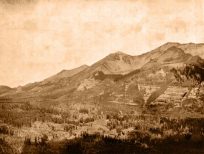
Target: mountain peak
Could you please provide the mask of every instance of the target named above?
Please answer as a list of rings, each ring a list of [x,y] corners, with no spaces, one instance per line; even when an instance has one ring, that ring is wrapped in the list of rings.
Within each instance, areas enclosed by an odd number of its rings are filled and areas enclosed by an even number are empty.
[[[109,55],[109,56],[116,55],[125,56],[129,56],[129,55],[121,51],[118,51],[114,52],[110,54]]]
[[[180,52],[182,51],[182,52],[184,51],[180,48],[176,46],[172,46],[168,48],[165,52],[172,51],[178,52],[176,51]]]
[[[106,60],[115,61],[116,60],[120,60],[124,58],[125,57],[131,57],[131,56],[123,52],[119,51],[112,53],[105,57]]]
[[[114,53],[113,54],[126,55],[127,55],[127,54],[121,51],[117,51]]]
[[[177,42],[168,42],[162,45],[163,46],[170,46],[168,45],[172,46],[176,46],[181,44]]]
[[[158,48],[156,49],[162,50],[166,50],[170,48],[171,47],[177,47],[181,44],[180,43],[174,42],[168,42],[162,45]]]
[[[148,52],[148,54],[156,53],[165,51],[169,49],[171,47],[176,47],[181,49],[186,53],[188,53],[194,56],[200,56],[203,60],[204,58],[204,51],[203,53],[204,47],[204,43],[191,43],[193,42],[185,43],[172,42],[168,42],[164,44],[157,48],[152,51]]]

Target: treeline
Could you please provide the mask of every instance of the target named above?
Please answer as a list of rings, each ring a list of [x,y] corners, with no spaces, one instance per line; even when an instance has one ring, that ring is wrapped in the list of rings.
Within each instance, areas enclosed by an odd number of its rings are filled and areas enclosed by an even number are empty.
[[[38,144],[27,142],[24,145],[23,151],[22,154],[26,154],[30,153],[37,154],[41,153],[46,154],[56,154],[54,153],[63,154],[93,154],[98,153],[102,154],[111,153],[125,154],[132,153],[139,153],[143,154],[148,153],[148,149],[145,148],[138,144],[135,144],[133,141],[129,140],[123,140],[115,138],[105,136],[97,134],[93,134],[91,135],[85,133],[81,135],[81,137],[70,140],[66,140],[59,142],[55,142],[51,141],[49,142],[44,142],[47,144]]]
[[[94,75],[94,78],[98,80],[101,80],[110,79],[116,82],[121,80],[132,76],[133,75],[135,75],[141,72],[141,70],[137,69],[135,70],[123,75],[124,74],[105,74],[101,71],[97,71]]]
[[[3,154],[15,154],[16,153],[14,149],[9,145],[10,144],[6,142],[5,138],[0,138],[0,153]]]
[[[124,139],[120,139],[106,136],[97,134],[82,134],[81,137],[70,140],[66,140],[57,142],[51,141],[46,141],[42,144],[37,144],[28,142],[24,144],[23,152],[21,153],[26,154],[30,153],[37,154],[41,153],[46,154],[56,154],[54,153],[63,154],[105,154],[109,153],[122,154],[126,154],[135,153],[139,154],[162,153],[172,153],[176,154],[185,153],[204,153],[204,140],[197,141],[191,140],[187,137],[180,138],[180,136],[176,135],[162,139],[151,139],[147,136],[144,136],[141,131],[138,136],[133,136],[130,138]]]
[[[0,104],[0,120],[4,123],[12,125],[15,127],[21,128],[23,126],[31,127],[32,123],[36,121],[48,122],[52,122],[60,124],[64,123],[69,121],[70,114],[66,112],[61,112],[53,108],[45,108],[41,107],[33,106],[29,103],[17,103],[19,104],[13,103],[2,103],[4,104]],[[54,116],[52,115],[61,115],[60,117]]]
[[[94,121],[96,117],[93,117],[93,115],[88,116],[84,118],[82,116],[80,119],[78,115],[72,115],[68,112],[58,110],[53,107],[46,107],[34,106],[29,103],[18,103],[18,104],[10,102],[11,103],[6,103],[0,104],[0,119],[3,123],[11,125],[15,127],[20,128],[24,126],[27,127],[31,127],[33,122],[37,121],[46,122],[51,122],[59,124],[72,124],[77,126],[78,125],[87,123],[92,122]],[[93,113],[89,113],[89,109],[82,108],[78,111],[80,115],[81,114],[86,114],[88,115]]]
[[[107,126],[110,130],[116,129],[117,133],[117,137],[122,137],[125,133],[126,135],[126,129],[130,128],[134,128],[134,129],[133,133],[128,137],[134,136],[133,134],[136,133],[135,136],[139,132],[140,136],[142,133],[144,136],[148,136],[150,138],[154,137],[165,138],[176,134],[184,137],[187,136],[191,139],[196,140],[203,140],[204,138],[204,118],[190,118],[180,119],[174,118],[174,119],[166,117],[148,116],[144,116],[124,115],[124,116],[117,114],[113,115],[107,115],[107,119],[109,119]],[[142,138],[141,136],[138,138]]]
[[[198,83],[202,83],[200,82],[204,81],[204,66],[194,65],[190,64],[192,65],[186,65],[186,66],[182,68],[176,69],[175,68],[171,69],[171,72],[175,74],[174,75],[178,82],[186,82],[188,80],[192,80]]]

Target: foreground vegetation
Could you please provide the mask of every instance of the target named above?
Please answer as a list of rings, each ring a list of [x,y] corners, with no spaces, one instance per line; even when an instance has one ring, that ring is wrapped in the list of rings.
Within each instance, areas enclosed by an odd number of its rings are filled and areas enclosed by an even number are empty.
[[[111,108],[111,110],[103,109],[104,108],[95,109],[94,106],[74,108],[70,108],[69,112],[62,112],[54,108],[49,108],[35,107],[28,103],[7,103],[1,103],[0,121],[1,119],[0,130],[0,153],[50,153],[103,153],[204,153],[204,118],[201,116],[197,116],[193,118],[192,114],[186,111],[189,115],[185,117],[172,117],[167,115],[155,114],[158,112],[149,111],[149,113],[144,110],[142,114],[138,114],[132,106],[128,107],[126,106],[125,111],[119,109],[120,106],[123,110],[124,107],[118,105],[116,109],[112,106],[105,106]],[[36,124],[38,124],[44,127],[36,127]],[[34,129],[35,133],[31,133]]]
[[[71,140],[65,140],[57,142],[50,141],[48,142],[43,141],[43,142],[37,144],[26,141],[24,145],[22,153],[25,154],[36,153],[36,154],[40,153],[47,154],[55,153],[66,154],[80,154],[111,153],[125,154],[134,153],[140,154],[151,153],[204,153],[204,140],[191,140],[191,136],[181,136],[183,135],[175,136],[176,135],[163,139],[155,139],[151,140],[149,136],[142,137],[144,134],[140,134],[140,138],[131,137],[130,139],[120,139],[109,137],[104,136],[96,134],[90,135],[86,134],[82,134],[80,138],[76,138]],[[152,145],[147,147],[147,144]],[[142,139],[144,143],[142,143]]]

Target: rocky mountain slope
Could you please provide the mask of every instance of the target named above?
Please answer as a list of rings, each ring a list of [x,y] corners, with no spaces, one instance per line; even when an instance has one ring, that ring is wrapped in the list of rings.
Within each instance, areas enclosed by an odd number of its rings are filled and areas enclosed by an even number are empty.
[[[11,91],[13,89],[7,86],[0,86],[0,94]]]
[[[68,100],[72,102],[78,101],[79,102],[86,99],[88,103],[91,99],[95,98],[99,99],[98,96],[102,94],[106,100],[107,98],[106,93],[110,93],[110,100],[120,100],[120,102],[133,102],[137,99],[136,95],[139,93],[140,99],[144,99],[143,103],[144,105],[154,91],[144,88],[145,93],[141,93],[141,89],[136,88],[140,85],[148,85],[150,88],[156,85],[158,88],[165,83],[167,87],[159,92],[158,96],[153,99],[150,103],[155,100],[168,89],[168,87],[176,84],[180,86],[188,81],[192,82],[193,84],[188,83],[189,88],[190,87],[201,84],[203,80],[203,76],[204,60],[200,57],[203,57],[202,50],[203,44],[191,44],[167,43],[149,52],[138,56],[132,56],[121,52],[117,52],[109,55],[89,67],[85,65],[75,69],[66,71],[65,70],[51,77],[40,82],[37,82],[13,89],[4,90],[3,86],[0,95],[2,97],[11,97],[11,98],[29,101],[34,103],[37,102],[43,103],[53,101],[66,103]],[[128,92],[134,94],[124,94],[127,88],[134,84],[138,85],[132,90],[128,90],[133,92]],[[124,98],[124,95],[133,95],[129,98]],[[185,68],[189,68],[188,72],[186,72]],[[118,95],[122,95],[121,99]],[[87,97],[85,99],[81,96]],[[185,70],[185,73],[181,72]]]

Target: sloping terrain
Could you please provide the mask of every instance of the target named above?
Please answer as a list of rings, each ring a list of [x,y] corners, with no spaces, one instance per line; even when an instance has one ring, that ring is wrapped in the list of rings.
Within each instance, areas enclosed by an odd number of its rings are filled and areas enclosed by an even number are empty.
[[[179,144],[180,151],[185,152],[182,147],[184,143],[191,145],[190,150],[192,149],[197,152],[203,152],[202,146],[195,146],[199,143],[203,144],[204,134],[203,128],[204,108],[204,61],[202,58],[202,44],[199,44],[199,49],[194,45],[190,44],[168,43],[152,51],[138,56],[132,56],[121,52],[117,52],[109,55],[89,67],[85,65],[72,70],[64,70],[53,76],[42,81],[15,88],[11,88],[4,86],[0,86],[0,141],[4,146],[0,150],[7,151],[13,150],[17,153],[23,152],[28,153],[36,151],[50,153],[50,150],[62,149],[66,151],[66,146],[74,146],[74,149],[88,150],[93,143],[92,147],[115,142],[122,145],[130,144],[136,145],[144,151],[152,151],[156,147],[163,144],[170,147],[174,144]],[[69,142],[64,142],[56,147],[52,145],[65,139],[72,141],[74,145],[65,145]],[[98,134],[92,136],[86,135],[86,133],[93,134]],[[48,148],[51,144],[54,148]],[[81,136],[83,143],[79,140]]]
[[[43,82],[45,82],[45,83],[50,81],[51,82],[55,81],[56,82],[57,82],[61,79],[71,77],[76,74],[77,74],[82,71],[88,68],[88,66],[87,65],[83,65],[79,67],[71,70],[64,70],[60,72],[55,75],[44,80]]]
[[[7,93],[5,92],[9,92],[13,89],[7,86],[0,86],[0,94]]]
[[[204,51],[203,53],[204,47],[204,43],[198,43],[200,44],[192,43],[188,43],[184,44],[173,42],[168,42],[159,47],[143,55],[149,54],[147,55],[151,55],[151,56],[156,54],[159,50],[161,52],[166,50],[171,47],[176,47],[181,49],[186,53],[188,53],[194,56],[198,56],[202,58],[204,58]]]
[[[111,80],[110,84],[114,84],[117,82],[123,83],[126,82],[130,82],[130,79],[137,83],[156,84],[161,84],[166,82],[166,80],[178,80],[175,76],[175,71],[172,73],[172,69],[184,68],[190,65],[194,65],[200,67],[202,72],[204,60],[198,56],[193,56],[185,51],[183,51],[187,49],[187,44],[183,45],[176,43],[168,43],[152,51],[142,55],[138,56],[131,56],[121,52],[117,52],[109,55],[98,62],[89,67],[85,65],[75,69],[66,71],[65,70],[51,77],[40,82],[25,85],[16,89],[2,94],[2,96],[9,96],[13,98],[20,98],[28,100],[36,101],[37,100],[42,101],[47,99],[58,100],[63,101],[63,98],[72,97],[77,97],[79,88],[82,92],[87,89],[93,89],[97,86],[102,86],[101,90],[104,91],[103,86],[107,80]],[[192,48],[195,47],[191,44],[188,45]],[[97,93],[94,95],[98,95]]]

